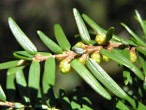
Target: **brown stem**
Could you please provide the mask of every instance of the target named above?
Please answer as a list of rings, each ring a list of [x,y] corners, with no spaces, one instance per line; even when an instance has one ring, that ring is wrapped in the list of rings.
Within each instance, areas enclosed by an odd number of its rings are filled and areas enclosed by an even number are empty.
[[[118,47],[122,45],[117,43],[111,42],[105,47],[105,48],[110,51],[111,51],[113,48]]]
[[[10,102],[0,102],[0,106],[4,106],[12,108],[14,108],[14,103]]]
[[[103,46],[92,46],[91,48],[87,49],[87,53],[89,54],[95,52],[95,51],[99,52],[102,47]]]
[[[50,57],[52,56],[45,56],[38,54],[33,58],[33,61],[37,61],[40,62],[46,60]]]
[[[69,63],[73,58],[74,60],[75,55],[76,56],[78,55],[76,53],[72,51],[68,51],[67,53],[67,57],[64,59],[67,60]]]
[[[74,52],[70,50],[65,52],[64,52],[61,54],[54,55],[50,56],[45,56],[38,54],[33,58],[33,61],[38,61],[39,62],[47,60],[49,57],[52,57],[56,59],[64,59],[68,60],[69,63],[73,58],[74,60],[74,57],[78,55],[79,54],[77,54]],[[85,55],[83,54],[88,54],[84,56],[87,56],[92,53],[96,51],[99,52],[102,47],[103,49],[103,46],[98,46],[88,45],[82,44],[82,48],[86,51],[82,54]],[[111,51],[113,48],[118,47],[122,44],[120,44],[111,42],[109,44],[104,47],[105,48],[106,48]]]

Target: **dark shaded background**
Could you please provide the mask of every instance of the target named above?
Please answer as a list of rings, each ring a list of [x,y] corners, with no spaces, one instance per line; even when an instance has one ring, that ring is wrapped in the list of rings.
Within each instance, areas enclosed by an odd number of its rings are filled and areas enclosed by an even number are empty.
[[[120,22],[124,22],[125,23],[133,29],[138,32],[140,28],[134,20],[134,10],[136,9],[139,11],[143,18],[146,18],[146,0],[0,0],[0,55],[0,63],[8,60],[12,59],[12,53],[13,51],[22,50],[22,49],[16,41],[11,32],[8,25],[7,21],[8,17],[12,17],[18,24],[21,28],[29,37],[36,46],[37,47],[39,51],[49,51],[39,39],[37,34],[36,33],[37,30],[41,30],[53,39],[54,38],[53,25],[56,23],[60,23],[63,28],[70,42],[73,43],[73,40],[74,34],[78,33],[77,29],[73,15],[72,10],[74,7],[78,9],[81,13],[85,13],[95,20],[98,24],[102,26],[106,29],[112,26],[116,28],[116,34],[118,34],[123,33],[124,27],[123,29],[121,25],[120,27]],[[67,85],[71,84],[74,86],[73,80],[69,79],[70,83],[64,83],[64,85],[67,84]],[[59,80],[62,81],[63,80],[69,81],[64,77],[59,76]],[[1,82],[2,82],[6,79],[2,78]],[[81,82],[77,79],[77,83]],[[60,82],[59,83],[58,87],[60,86]],[[93,98],[95,98],[94,95]]]

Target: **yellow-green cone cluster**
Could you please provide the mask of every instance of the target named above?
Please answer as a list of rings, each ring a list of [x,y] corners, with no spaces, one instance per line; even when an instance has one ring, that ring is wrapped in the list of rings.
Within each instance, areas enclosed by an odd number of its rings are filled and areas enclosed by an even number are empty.
[[[80,47],[81,48],[83,44],[82,42],[78,42],[74,45],[77,47]]]
[[[98,34],[95,39],[96,42],[100,45],[104,45],[106,42],[106,35],[102,34]]]
[[[130,61],[134,63],[135,62],[137,61],[137,56],[135,52],[136,51],[130,51]]]
[[[109,61],[110,59],[110,58],[104,55],[102,55],[102,60],[105,61]]]
[[[98,63],[102,62],[101,61],[101,56],[99,52],[93,52],[95,53],[91,54],[91,58],[94,60]]]
[[[78,59],[84,66],[86,61],[83,57],[79,57]]]
[[[71,70],[71,66],[69,62],[68,61],[64,59],[64,60],[61,61],[59,65],[60,71],[65,74],[69,72]]]

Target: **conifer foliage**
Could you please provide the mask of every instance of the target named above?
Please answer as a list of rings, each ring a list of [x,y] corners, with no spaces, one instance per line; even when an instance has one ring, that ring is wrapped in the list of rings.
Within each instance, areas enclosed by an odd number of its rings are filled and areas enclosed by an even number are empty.
[[[59,96],[55,95],[53,88],[55,84],[56,67],[59,66],[60,71],[64,74],[70,74],[71,69],[75,71],[74,74],[78,74],[93,90],[105,100],[108,100],[112,102],[111,109],[128,110],[134,109],[141,110],[146,110],[145,102],[146,102],[145,96],[146,90],[146,67],[146,44],[144,41],[146,37],[146,23],[141,17],[137,10],[135,11],[136,19],[142,28],[143,32],[144,39],[129,28],[126,24],[122,23],[121,24],[129,33],[131,35],[131,39],[125,39],[121,37],[114,34],[115,28],[111,27],[106,30],[101,27],[93,21],[90,17],[85,14],[80,14],[78,10],[74,8],[73,13],[78,30],[80,39],[75,45],[72,45],[67,38],[64,32],[62,27],[58,24],[54,24],[54,34],[57,42],[55,42],[48,36],[43,32],[38,29],[37,33],[40,39],[43,43],[51,52],[40,52],[37,48],[25,33],[21,29],[15,21],[10,16],[8,19],[8,23],[13,35],[24,50],[18,51],[13,52],[14,60],[6,62],[0,63],[0,70],[7,69],[6,76],[6,87],[0,87],[0,106],[6,109],[10,108],[15,109],[35,109],[60,110],[58,109],[67,110],[94,110],[91,101],[87,96],[82,96],[78,93],[80,89],[73,90],[73,95],[69,97],[66,94],[64,90],[60,89]],[[111,60],[116,61],[119,65],[123,67],[123,80],[125,89],[116,82],[100,65],[101,62],[107,62]],[[21,100],[16,100],[14,96],[18,93],[20,96]],[[91,37],[90,30],[94,31],[95,35]],[[41,63],[44,62],[43,69]],[[139,66],[135,65],[138,61]],[[7,89],[5,94],[4,89]],[[89,30],[87,26],[91,28]],[[56,65],[58,61],[59,65]],[[26,68],[29,68],[27,72]],[[106,109],[107,105],[104,105]]]

